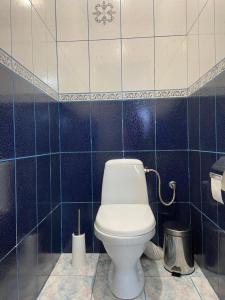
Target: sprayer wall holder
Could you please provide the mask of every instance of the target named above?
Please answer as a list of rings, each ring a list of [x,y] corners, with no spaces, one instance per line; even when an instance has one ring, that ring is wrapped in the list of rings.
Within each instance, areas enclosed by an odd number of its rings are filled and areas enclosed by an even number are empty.
[[[72,266],[75,268],[80,269],[84,267],[86,263],[86,253],[85,236],[85,232],[84,234],[80,234],[78,235],[72,234]]]

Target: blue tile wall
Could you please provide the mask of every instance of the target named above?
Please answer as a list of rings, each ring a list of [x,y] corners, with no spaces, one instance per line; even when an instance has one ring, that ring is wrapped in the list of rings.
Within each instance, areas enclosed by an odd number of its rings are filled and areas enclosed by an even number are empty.
[[[209,173],[212,164],[220,157],[225,155],[225,142],[224,127],[225,123],[224,119],[225,111],[225,93],[224,88],[210,88],[205,87],[197,95],[189,98],[188,103],[189,152],[190,197],[191,209],[191,219],[193,235],[194,250],[195,256],[202,269],[210,283],[218,295],[220,299],[225,299],[224,277],[225,267],[224,255],[225,247],[225,217],[225,210],[224,205],[214,201],[212,197]]]
[[[18,299],[36,299],[56,262],[61,252],[61,244],[60,169],[59,136],[59,110],[58,103],[26,81],[0,65],[0,188],[1,192],[0,215],[0,298],[5,300]]]
[[[150,204],[154,212],[157,221],[160,216],[160,225],[165,220],[173,218],[177,212],[182,212],[185,222],[189,224],[190,216],[188,173],[187,116],[187,99],[174,98],[161,100],[157,99],[142,100],[75,102],[60,102],[60,136],[62,153],[61,154],[62,208],[62,251],[71,251],[71,234],[76,229],[77,211],[78,207],[88,212],[81,217],[86,219],[87,251],[104,252],[104,246],[94,237],[93,226],[95,218],[101,199],[101,188],[105,162],[110,159],[127,157],[141,159],[145,166],[158,169],[162,175],[163,187],[163,196],[168,200],[171,196],[171,191],[167,185],[170,180],[177,180],[177,201],[180,205],[174,205],[172,213],[168,213],[168,218],[161,218],[161,212],[162,208],[156,193],[157,182],[154,174],[147,174],[148,187]],[[154,240],[157,243],[162,240],[162,232],[159,233],[158,228]],[[164,208],[163,214],[167,212],[168,208]]]

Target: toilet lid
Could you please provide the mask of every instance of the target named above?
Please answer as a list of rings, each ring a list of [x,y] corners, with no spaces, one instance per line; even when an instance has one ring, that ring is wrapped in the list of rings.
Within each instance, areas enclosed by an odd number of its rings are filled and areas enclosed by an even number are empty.
[[[95,222],[95,226],[101,231],[105,233],[117,236],[124,236],[128,237],[131,236],[142,235],[152,231],[155,226],[155,219],[151,209],[149,205],[141,204],[107,204],[105,205],[101,205],[98,211]]]

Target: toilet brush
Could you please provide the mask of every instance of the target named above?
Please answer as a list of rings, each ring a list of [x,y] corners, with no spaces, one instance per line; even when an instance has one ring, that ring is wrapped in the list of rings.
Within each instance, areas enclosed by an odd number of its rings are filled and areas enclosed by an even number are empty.
[[[81,269],[84,265],[85,267],[86,258],[86,254],[85,237],[85,233],[81,234],[80,219],[80,209],[78,209],[78,213],[77,217],[78,221],[77,235],[73,233],[72,236],[72,264],[74,268],[76,268]]]

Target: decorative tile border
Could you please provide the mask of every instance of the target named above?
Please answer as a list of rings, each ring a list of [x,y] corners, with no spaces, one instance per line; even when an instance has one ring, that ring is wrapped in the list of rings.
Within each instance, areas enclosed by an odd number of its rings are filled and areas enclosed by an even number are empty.
[[[204,86],[209,82],[215,78],[225,70],[225,58],[224,58],[212,68],[198,80],[192,85],[188,88],[188,90],[187,94],[190,95],[191,95],[200,89]]]
[[[180,97],[184,97],[188,94],[186,94],[186,89],[181,89],[179,90],[167,90],[155,91],[151,90],[149,91],[123,92],[98,93],[86,93],[82,94],[72,93],[63,93],[59,94],[59,100],[64,102],[83,101],[96,101],[103,100],[101,101],[110,100],[135,100],[144,99],[159,98]]]
[[[56,100],[58,100],[58,93],[53,89],[34,75],[34,74],[8,54],[2,49],[0,47],[0,63],[24,79],[32,84],[36,87],[40,89],[45,93],[51,97]]]

